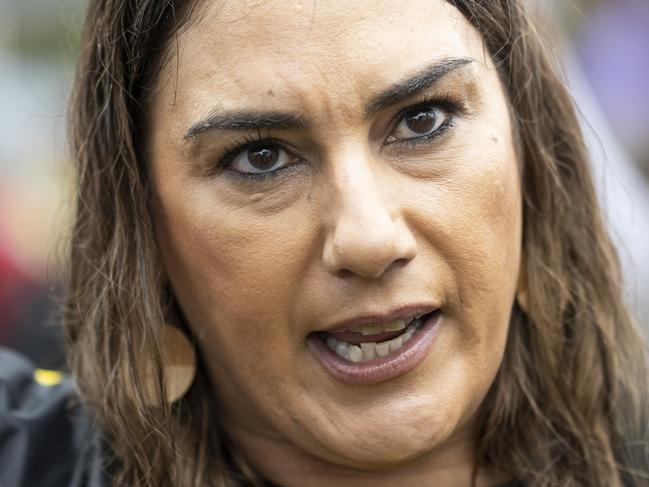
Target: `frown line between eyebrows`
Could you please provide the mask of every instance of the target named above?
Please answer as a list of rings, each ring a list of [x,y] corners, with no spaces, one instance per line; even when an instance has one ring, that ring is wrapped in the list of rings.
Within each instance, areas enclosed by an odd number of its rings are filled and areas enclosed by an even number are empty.
[[[214,108],[205,118],[193,124],[186,132],[183,138],[186,141],[190,141],[200,134],[213,129],[245,131],[259,129],[306,129],[310,126],[309,122],[300,115],[291,112],[246,110],[221,112]],[[475,60],[468,58],[445,58],[423,69],[417,73],[397,82],[378,94],[373,96],[365,105],[364,115],[367,119],[382,109],[407,99],[431,87],[452,71],[472,63]]]

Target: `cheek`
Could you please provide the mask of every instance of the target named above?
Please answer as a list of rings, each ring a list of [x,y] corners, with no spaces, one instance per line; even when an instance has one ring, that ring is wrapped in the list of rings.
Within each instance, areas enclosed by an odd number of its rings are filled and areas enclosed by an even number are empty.
[[[453,257],[448,260],[457,270],[457,319],[466,325],[462,340],[472,346],[475,371],[483,369],[484,378],[490,382],[500,363],[504,350],[519,267],[521,239],[521,204],[517,165],[513,151],[496,151],[491,157],[484,159],[484,164],[473,178],[467,178],[467,186],[464,218],[457,217],[457,227],[461,228]]]
[[[167,194],[162,187],[163,210],[157,224],[158,235],[161,242],[165,267],[184,312],[198,335],[225,347],[225,356],[237,350],[247,350],[258,344],[272,344],[286,348],[295,337],[290,327],[292,307],[298,288],[299,276],[304,266],[301,257],[309,253],[301,244],[307,240],[303,234],[311,231],[308,224],[297,225],[293,212],[261,216],[245,209],[233,210],[222,202],[213,188],[204,188],[199,185],[188,185],[180,191],[169,188]],[[270,326],[270,323],[287,323],[287,326]]]
[[[291,324],[296,322],[292,315],[298,291],[299,275],[303,268],[300,257],[308,251],[299,247],[305,237],[295,234],[297,226],[306,233],[309,225],[296,226],[295,215],[287,221],[278,217],[267,217],[261,220],[245,211],[230,211],[211,193],[205,194],[200,190],[187,190],[183,199],[169,197],[164,208],[165,219],[160,221],[159,232],[163,250],[163,261],[178,300],[199,343],[201,352],[224,403],[241,415],[251,420],[259,415],[250,410],[251,398],[262,396],[268,398],[263,407],[278,414],[283,408],[273,400],[283,388],[284,377],[296,376],[295,363],[299,349],[298,336]],[[249,377],[265,377],[260,381],[250,381]]]
[[[420,203],[428,208],[427,218],[421,219],[417,224],[426,239],[438,265],[439,279],[443,280],[447,295],[446,311],[448,318],[454,323],[451,349],[466,351],[464,356],[474,362],[473,371],[484,370],[485,364],[492,364],[496,367],[504,347],[518,274],[521,242],[521,197],[516,157],[510,138],[489,136],[475,139],[471,145],[456,151],[455,168]]]
[[[474,175],[465,179],[464,197],[455,200],[463,205],[463,212],[454,216],[448,242],[452,241],[453,249],[448,249],[450,256],[449,261],[459,273],[460,282],[459,291],[488,297],[503,294],[507,296],[518,269],[521,239],[520,194],[514,159],[489,159],[484,166],[476,170]],[[484,308],[484,304],[474,299],[466,299],[465,304],[470,307]]]
[[[424,190],[417,192],[424,197],[419,198],[412,217],[417,220],[414,225],[430,243],[428,247],[438,254],[437,258],[449,266],[451,272],[458,275],[455,284],[461,288],[478,287],[493,291],[504,281],[508,281],[517,271],[521,240],[521,197],[516,158],[512,147],[492,141],[492,150],[485,150],[482,144],[476,144],[483,152],[468,147],[455,150],[463,155],[453,157],[454,168],[431,188],[430,183],[426,182]]]

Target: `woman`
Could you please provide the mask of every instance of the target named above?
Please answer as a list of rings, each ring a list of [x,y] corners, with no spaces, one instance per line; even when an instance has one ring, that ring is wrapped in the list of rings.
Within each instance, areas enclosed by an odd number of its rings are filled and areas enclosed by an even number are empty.
[[[622,301],[617,261],[600,217],[573,108],[533,24],[517,0],[457,1],[355,2],[319,2],[91,2],[72,110],[72,143],[78,166],[79,190],[66,321],[71,367],[86,407],[101,429],[108,475],[116,485],[232,486],[236,485],[647,486],[646,351]]]

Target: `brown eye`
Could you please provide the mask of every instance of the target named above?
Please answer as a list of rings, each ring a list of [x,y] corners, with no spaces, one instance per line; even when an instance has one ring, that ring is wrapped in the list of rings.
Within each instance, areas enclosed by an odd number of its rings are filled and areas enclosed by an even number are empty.
[[[283,148],[280,144],[272,142],[263,142],[244,147],[231,159],[227,162],[227,166],[232,170],[236,172],[248,175],[270,175],[289,166],[302,162],[302,159]]]
[[[405,118],[406,125],[412,132],[420,134],[424,134],[431,130],[435,126],[436,118],[436,114],[432,111],[422,111],[412,115],[410,115]]]
[[[449,122],[451,115],[449,111],[440,107],[432,106],[414,109],[406,112],[388,139],[390,143],[414,139],[429,138],[435,135],[445,125]]]
[[[265,171],[273,167],[279,159],[279,150],[277,147],[267,146],[260,146],[262,147],[250,148],[247,152],[248,163],[255,169],[261,171]]]

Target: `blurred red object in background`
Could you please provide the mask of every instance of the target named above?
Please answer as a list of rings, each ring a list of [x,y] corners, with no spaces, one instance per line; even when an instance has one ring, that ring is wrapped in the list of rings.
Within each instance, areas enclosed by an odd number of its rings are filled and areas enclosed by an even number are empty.
[[[40,286],[31,279],[20,267],[13,256],[15,255],[0,223],[0,344],[9,344],[20,323],[23,312],[30,296],[36,292]]]

